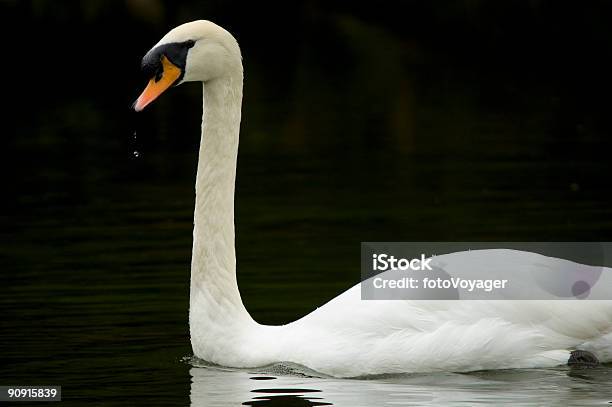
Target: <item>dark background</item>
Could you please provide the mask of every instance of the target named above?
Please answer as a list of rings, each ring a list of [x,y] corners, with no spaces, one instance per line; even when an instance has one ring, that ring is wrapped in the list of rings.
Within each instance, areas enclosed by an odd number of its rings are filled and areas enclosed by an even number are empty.
[[[201,120],[201,86],[191,83],[170,91],[140,115],[128,109],[146,83],[139,70],[140,59],[171,27],[195,19],[209,19],[232,31],[241,45],[246,73],[236,204],[238,273],[244,302],[261,323],[285,323],[305,314],[359,281],[359,241],[603,241],[612,239],[612,199],[609,157],[612,144],[609,99],[612,92],[612,3],[607,1],[346,1],[261,2],[144,0],[68,2],[0,1],[2,45],[2,191],[1,234],[3,334],[8,379],[57,378],[72,385],[72,396],[87,394],[87,380],[69,366],[124,372],[119,385],[108,378],[108,395],[131,383],[137,387],[145,380],[129,366],[146,365],[149,383],[168,383],[156,371],[184,372],[176,360],[189,354],[187,310],[195,172]],[[32,360],[54,360],[38,366]],[[176,386],[185,385],[177,372]]]

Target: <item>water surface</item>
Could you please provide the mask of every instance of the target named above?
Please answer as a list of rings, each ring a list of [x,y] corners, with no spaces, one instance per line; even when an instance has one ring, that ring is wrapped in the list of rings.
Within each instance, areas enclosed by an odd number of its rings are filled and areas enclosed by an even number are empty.
[[[0,301],[3,310],[2,329],[3,368],[0,375],[1,383],[62,384],[64,401],[77,406],[90,399],[102,405],[239,405],[383,405],[497,404],[504,401],[517,405],[602,405],[612,400],[610,367],[579,371],[561,369],[385,377],[367,380],[350,380],[297,376],[285,371],[239,371],[191,364],[187,321],[189,272],[195,154],[151,153],[135,161],[130,157],[117,164],[74,176],[63,161],[48,161],[55,170],[43,176],[31,173],[20,187],[20,205],[7,224],[10,237],[2,248],[4,267],[0,283],[6,290]],[[612,208],[597,201],[598,190],[573,191],[564,167],[529,159],[470,159],[448,155],[403,155],[401,164],[388,156],[369,156],[367,165],[361,160],[344,160],[340,168],[330,156],[280,155],[273,162],[248,153],[240,158],[237,210],[237,239],[239,280],[245,303],[256,319],[264,323],[285,323],[307,313],[359,280],[359,242],[363,240],[460,239],[569,235],[587,236],[601,227],[600,219],[612,219]],[[604,164],[591,163],[583,167],[583,176],[596,178]],[[554,173],[561,180],[553,185],[539,182]],[[360,187],[377,184],[377,189]]]
[[[264,406],[322,406],[327,405],[360,407],[390,405],[417,406],[450,406],[499,405],[506,404],[516,406],[603,406],[611,404],[610,384],[612,369],[598,368],[585,371],[576,371],[565,368],[479,372],[467,374],[431,374],[400,375],[358,380],[341,380],[328,378],[300,377],[296,371],[290,377],[285,370],[283,376],[268,373],[263,375],[256,370],[240,371],[212,367],[194,368],[189,371],[192,377],[191,392],[191,403],[195,406],[222,406],[229,402],[233,405]],[[271,366],[271,370],[278,369],[282,372],[282,368]]]

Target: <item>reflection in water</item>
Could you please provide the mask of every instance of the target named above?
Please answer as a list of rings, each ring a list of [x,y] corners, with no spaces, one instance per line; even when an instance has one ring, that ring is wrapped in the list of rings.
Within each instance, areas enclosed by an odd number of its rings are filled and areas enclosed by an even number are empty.
[[[250,401],[242,403],[243,405],[256,406],[310,406],[319,406],[332,405],[332,404],[321,400],[321,397],[307,397],[306,394],[319,392],[322,390],[289,388],[276,389],[272,388],[270,389],[256,389],[251,391],[254,393],[266,393],[269,395],[263,396],[256,396]]]
[[[314,406],[318,406],[333,405],[330,403],[323,402],[317,401],[313,401],[313,398],[303,398],[302,396],[292,395],[274,395],[276,396],[256,397],[251,401],[243,403],[243,405],[254,406],[282,406],[295,407]]]
[[[253,371],[227,369],[207,366],[191,368],[191,406],[216,406],[233,405],[262,406],[373,406],[389,404],[416,406],[437,406],[498,405],[506,403],[516,406],[556,405],[571,406],[605,405],[612,402],[612,392],[608,385],[612,379],[612,371],[608,368],[581,369],[579,374],[569,368],[494,371],[459,374],[447,373],[412,375],[392,375],[366,379],[341,379],[280,375],[271,375],[259,373],[254,378]],[[263,377],[270,386],[261,387]]]

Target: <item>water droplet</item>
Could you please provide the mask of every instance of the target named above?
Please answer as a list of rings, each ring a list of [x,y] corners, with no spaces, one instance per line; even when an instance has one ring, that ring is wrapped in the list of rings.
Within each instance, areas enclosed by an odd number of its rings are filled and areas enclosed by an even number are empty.
[[[134,151],[133,154],[134,158],[139,158],[140,156],[140,152],[136,151]]]

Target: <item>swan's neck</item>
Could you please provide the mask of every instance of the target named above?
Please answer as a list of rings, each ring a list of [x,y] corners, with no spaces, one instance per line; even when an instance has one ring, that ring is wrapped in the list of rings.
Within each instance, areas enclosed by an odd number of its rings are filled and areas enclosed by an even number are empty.
[[[195,353],[199,355],[209,354],[210,359],[215,359],[209,352],[215,352],[213,342],[226,339],[225,334],[253,321],[243,306],[237,284],[236,271],[234,218],[234,196],[242,95],[242,74],[209,81],[204,85],[202,134],[199,155],[196,184],[196,200],[194,220],[194,236],[191,272],[190,313],[190,326],[192,342]]]

